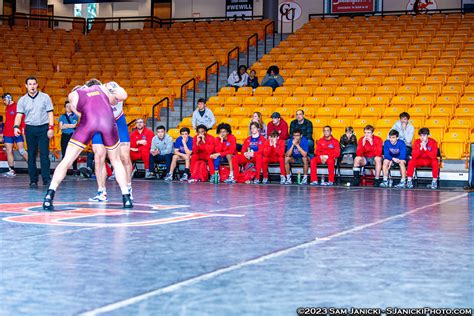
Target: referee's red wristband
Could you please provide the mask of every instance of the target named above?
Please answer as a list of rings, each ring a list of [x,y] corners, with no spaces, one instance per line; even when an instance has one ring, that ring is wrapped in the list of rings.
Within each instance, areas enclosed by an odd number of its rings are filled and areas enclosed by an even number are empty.
[[[49,129],[48,127],[49,130],[54,130],[54,125],[49,125]]]

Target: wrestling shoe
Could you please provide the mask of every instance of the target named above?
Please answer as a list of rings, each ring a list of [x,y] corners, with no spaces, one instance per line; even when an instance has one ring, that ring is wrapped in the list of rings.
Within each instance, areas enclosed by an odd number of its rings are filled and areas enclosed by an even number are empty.
[[[108,202],[107,196],[107,192],[99,191],[95,197],[91,198],[88,199],[89,202]]]

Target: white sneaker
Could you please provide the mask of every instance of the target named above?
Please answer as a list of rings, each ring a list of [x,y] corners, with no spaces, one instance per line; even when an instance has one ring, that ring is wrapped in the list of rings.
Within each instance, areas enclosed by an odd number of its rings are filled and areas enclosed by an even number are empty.
[[[300,185],[306,185],[308,182],[308,176],[303,176],[301,181]]]
[[[287,177],[285,183],[287,185],[288,185],[292,184],[291,175],[290,175],[288,176]]]
[[[189,177],[187,173],[184,173],[181,178],[180,181],[183,182],[184,182],[189,180]]]
[[[268,184],[268,178],[263,178],[262,183],[263,184]]]
[[[99,191],[95,197],[87,199],[91,202],[108,202],[107,196],[107,192],[105,192]]]
[[[224,183],[231,184],[235,184],[236,182],[233,176],[229,176],[229,178],[224,181]]]
[[[172,173],[168,173],[164,179],[164,181],[169,182],[173,180],[173,175]]]
[[[16,176],[16,172],[14,170],[10,170],[4,174],[5,177],[12,178]]]
[[[286,177],[282,175],[280,175],[280,184],[283,185],[286,183]]]

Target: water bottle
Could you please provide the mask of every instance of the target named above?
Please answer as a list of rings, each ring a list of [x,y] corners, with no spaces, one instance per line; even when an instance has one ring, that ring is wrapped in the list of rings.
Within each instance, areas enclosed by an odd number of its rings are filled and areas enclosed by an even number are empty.
[[[214,177],[214,184],[218,184],[219,182],[219,177],[218,179],[219,174],[217,170],[215,170]]]
[[[297,177],[297,183],[300,184],[301,184],[301,174],[302,173],[298,172]]]

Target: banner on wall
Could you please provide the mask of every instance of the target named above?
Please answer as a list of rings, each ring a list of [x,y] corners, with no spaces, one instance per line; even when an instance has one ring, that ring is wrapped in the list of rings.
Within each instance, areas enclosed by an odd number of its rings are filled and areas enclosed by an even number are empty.
[[[407,11],[411,11],[415,10],[415,3],[417,3],[419,13],[420,12],[421,12],[429,10],[434,10],[438,9],[438,6],[435,0],[409,0],[406,7]]]
[[[301,17],[302,13],[302,8],[297,2],[293,1],[284,1],[286,2],[281,2],[279,5],[279,9],[278,18],[280,22],[283,18],[283,22],[291,22],[292,20],[296,21],[297,20]]]
[[[462,7],[465,11],[466,12],[474,12],[474,0],[463,0],[462,3]]]
[[[375,11],[375,0],[331,0],[331,13],[348,13],[367,12],[371,12]]]
[[[235,17],[248,16],[252,16],[253,14],[254,1],[252,0],[226,0],[226,16],[228,17],[232,17],[237,16]]]

